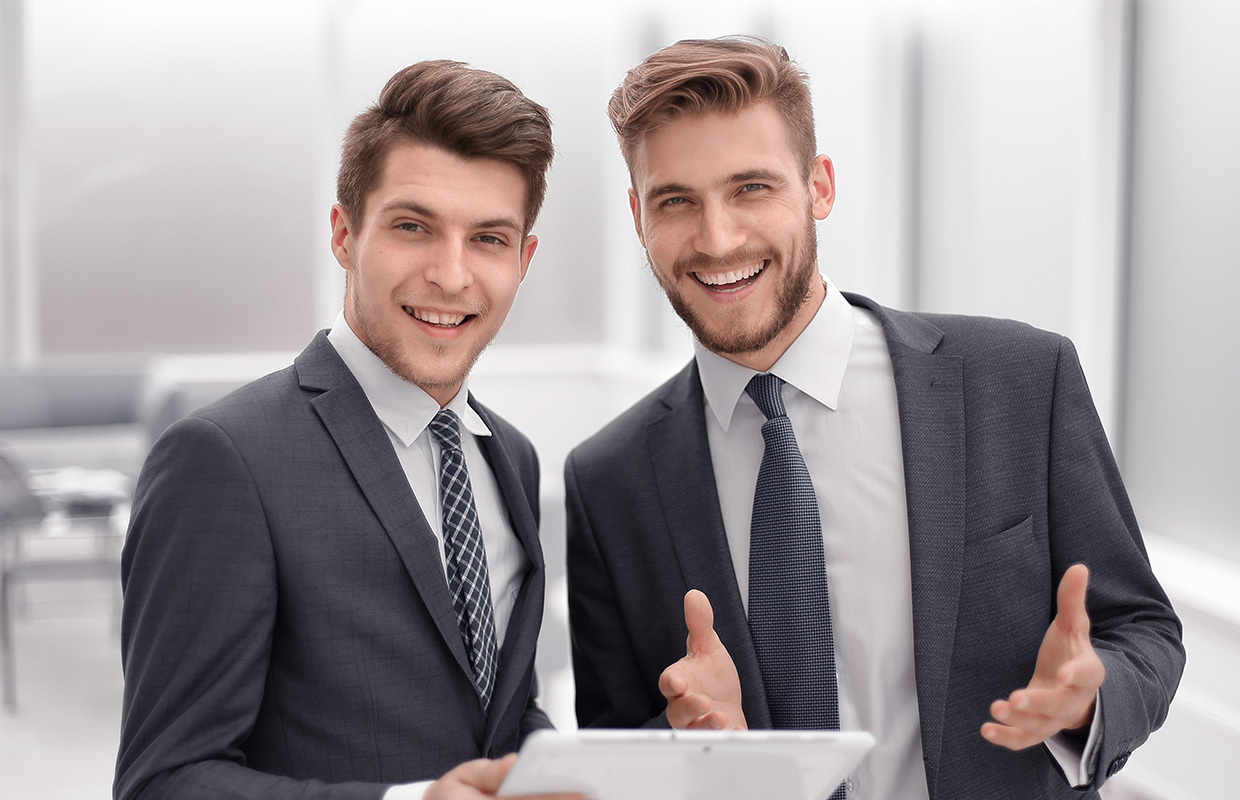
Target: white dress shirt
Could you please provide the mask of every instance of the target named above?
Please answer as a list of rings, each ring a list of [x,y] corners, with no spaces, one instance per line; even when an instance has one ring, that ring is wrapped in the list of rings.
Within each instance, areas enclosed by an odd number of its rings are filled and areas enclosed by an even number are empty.
[[[441,567],[445,570],[439,473],[440,446],[427,427],[440,409],[439,403],[422,389],[395,375],[357,336],[340,313],[327,338],[353,374],[382,423],[427,522],[437,540]],[[529,564],[523,546],[514,533],[496,479],[480,448],[478,437],[493,435],[481,418],[468,404],[468,380],[446,407],[457,415],[461,424],[461,443],[473,492],[487,560],[498,648],[502,647],[517,596]],[[421,798],[430,781],[391,788],[385,796],[389,800],[414,800]]]
[[[829,283],[824,301],[809,324],[769,371],[784,380],[783,401],[813,483],[821,514],[839,688],[841,728],[872,732],[877,744],[846,782],[850,798],[878,800],[927,798],[914,667],[911,564],[901,436],[893,368],[881,324],[871,312],[852,305]],[[706,427],[726,535],[742,599],[747,609],[749,542],[754,490],[763,452],[762,413],[744,390],[754,372],[694,343],[706,404]],[[1070,776],[1082,774],[1084,761],[1078,751],[1051,749]]]

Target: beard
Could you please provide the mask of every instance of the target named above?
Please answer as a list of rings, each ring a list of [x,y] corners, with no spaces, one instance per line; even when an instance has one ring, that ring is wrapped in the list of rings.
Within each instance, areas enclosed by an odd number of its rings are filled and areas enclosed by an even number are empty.
[[[816,227],[811,216],[803,233],[794,243],[787,262],[782,284],[776,293],[774,307],[767,320],[729,319],[732,315],[706,316],[692,306],[676,283],[677,278],[707,268],[721,268],[769,259],[773,264],[777,255],[774,250],[764,251],[749,249],[736,253],[724,260],[700,255],[674,262],[671,278],[665,278],[654,266],[647,253],[648,264],[674,310],[704,347],[720,355],[738,355],[761,350],[787,329],[804,303],[809,299],[811,288],[818,277],[816,259]]]
[[[498,328],[490,336],[481,338],[466,352],[457,354],[455,364],[449,360],[452,352],[459,349],[460,345],[442,345],[428,342],[420,353],[410,353],[399,334],[381,321],[373,318],[364,304],[346,296],[346,303],[352,312],[351,318],[356,325],[358,338],[380,359],[390,372],[399,378],[434,395],[436,390],[445,390],[460,386],[482,353],[498,333]],[[490,310],[485,303],[468,311],[476,317],[471,324],[480,324]],[[416,308],[419,303],[411,302],[404,304]],[[442,360],[446,362],[443,366],[432,366]]]

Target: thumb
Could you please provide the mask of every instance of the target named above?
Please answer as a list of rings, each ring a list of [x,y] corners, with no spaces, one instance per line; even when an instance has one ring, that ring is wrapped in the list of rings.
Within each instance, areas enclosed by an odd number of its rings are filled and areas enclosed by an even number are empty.
[[[1090,622],[1086,608],[1086,602],[1089,574],[1088,568],[1083,564],[1075,564],[1065,572],[1057,591],[1057,620],[1068,632],[1089,635]]]
[[[687,648],[689,655],[714,649],[721,643],[713,628],[713,610],[707,596],[699,590],[691,589],[684,597],[684,609],[686,625],[688,630]]]
[[[493,795],[497,793],[506,776],[516,762],[517,756],[514,752],[499,760],[478,759],[464,763],[454,770],[460,782],[465,785],[476,789],[486,794]]]

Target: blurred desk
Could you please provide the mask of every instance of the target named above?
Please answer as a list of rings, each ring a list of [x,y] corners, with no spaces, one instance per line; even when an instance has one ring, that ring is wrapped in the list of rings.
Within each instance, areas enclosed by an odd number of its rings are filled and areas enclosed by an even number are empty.
[[[0,453],[0,650],[4,708],[12,713],[16,708],[16,681],[14,660],[13,619],[16,609],[14,589],[31,581],[91,578],[110,580],[113,590],[114,620],[120,604],[120,554],[125,526],[117,518],[119,510],[128,508],[134,483],[130,477],[113,469],[87,469],[75,466],[26,472]]]

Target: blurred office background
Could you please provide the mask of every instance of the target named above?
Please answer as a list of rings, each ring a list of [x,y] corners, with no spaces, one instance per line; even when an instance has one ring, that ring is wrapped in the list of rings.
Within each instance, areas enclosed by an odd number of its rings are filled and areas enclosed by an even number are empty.
[[[559,150],[538,232],[543,241],[506,328],[476,369],[473,389],[532,436],[543,458],[544,545],[553,571],[540,662],[546,707],[560,726],[573,726],[563,579],[562,461],[568,449],[677,369],[690,355],[688,334],[667,308],[634,237],[625,195],[628,179],[604,114],[605,101],[630,65],[676,39],[753,32],[782,43],[813,79],[820,150],[835,160],[838,201],[820,230],[820,268],[833,282],[895,307],[1014,317],[1073,337],[1146,535],[1151,557],[1184,622],[1189,667],[1167,723],[1107,788],[1111,798],[1233,798],[1231,767],[1240,746],[1240,554],[1239,429],[1230,412],[1240,387],[1237,356],[1240,231],[1240,6],[1229,0],[732,0],[444,3],[397,0],[0,0],[0,447],[39,479],[48,498],[76,478],[120,482],[122,499],[85,529],[63,503],[40,525],[48,560],[105,553],[97,539],[124,528],[126,479],[135,476],[148,444],[170,421],[253,377],[285,365],[338,311],[344,278],[327,245],[340,135],[396,69],[424,58],[453,58],[504,74],[551,110]],[[15,707],[0,715],[0,792],[6,797],[105,797],[109,790],[121,705],[114,580],[52,576],[18,586],[14,605]]]

